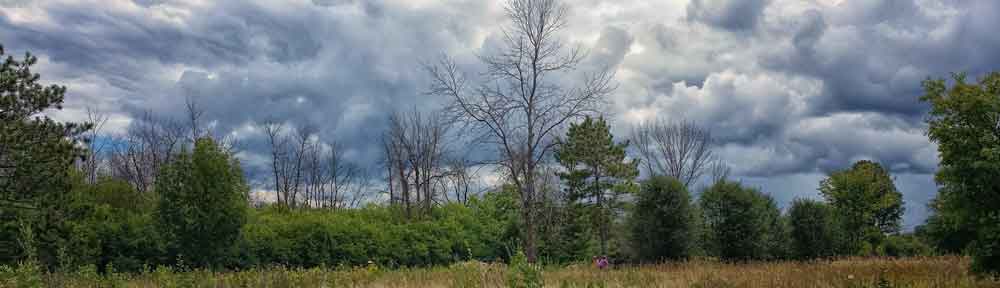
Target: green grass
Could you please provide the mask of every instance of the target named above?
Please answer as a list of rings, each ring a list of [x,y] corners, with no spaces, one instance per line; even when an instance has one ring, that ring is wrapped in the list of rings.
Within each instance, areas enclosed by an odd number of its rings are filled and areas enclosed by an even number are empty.
[[[584,264],[561,267],[545,267],[542,274],[545,287],[915,287],[1000,287],[997,282],[976,278],[967,271],[969,259],[961,257],[930,257],[926,258],[863,258],[810,262],[772,262],[729,264],[706,260],[699,260],[652,265],[619,267],[609,270],[599,270]],[[386,270],[374,266],[332,269],[294,269],[278,268],[244,271],[220,272],[200,271],[178,272],[162,268],[135,275],[115,274],[99,275],[91,268],[72,273],[39,274],[38,270],[30,267],[8,267],[0,269],[0,287],[278,287],[508,287],[509,272],[506,265],[475,262],[465,262],[446,267]]]

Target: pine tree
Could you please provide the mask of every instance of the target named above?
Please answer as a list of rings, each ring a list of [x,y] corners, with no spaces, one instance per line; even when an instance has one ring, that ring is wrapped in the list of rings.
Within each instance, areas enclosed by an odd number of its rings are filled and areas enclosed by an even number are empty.
[[[59,227],[67,217],[63,205],[68,202],[64,199],[70,190],[69,173],[72,163],[84,153],[74,140],[92,126],[87,124],[57,122],[41,114],[52,109],[61,109],[66,91],[65,87],[55,85],[45,86],[39,83],[40,75],[32,72],[30,68],[38,61],[31,53],[26,53],[24,59],[19,61],[9,55],[0,66],[0,224],[0,255],[20,257],[26,253],[16,239],[18,222],[31,223],[37,236],[39,260],[48,265],[54,263],[54,244],[60,242]],[[3,256],[0,261],[14,260]],[[0,45],[0,58],[5,54]]]
[[[559,175],[567,186],[570,205],[579,204],[590,212],[592,222],[599,234],[600,246],[600,253],[606,256],[611,224],[616,210],[621,207],[620,195],[635,190],[636,186],[633,181],[638,175],[638,160],[627,160],[625,151],[628,143],[615,143],[607,123],[603,117],[596,119],[588,117],[579,123],[571,124],[565,140],[561,140],[555,154],[556,159],[566,170]]]

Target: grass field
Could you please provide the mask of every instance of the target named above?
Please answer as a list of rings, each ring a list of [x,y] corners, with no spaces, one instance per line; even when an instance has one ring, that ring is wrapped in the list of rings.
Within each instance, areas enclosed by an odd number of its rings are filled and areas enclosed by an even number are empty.
[[[930,258],[884,259],[851,259],[815,262],[788,262],[727,264],[710,261],[695,261],[654,265],[618,267],[610,270],[599,270],[585,265],[547,268],[542,272],[545,287],[1000,287],[997,282],[978,279],[967,272],[968,259],[959,257],[934,257]],[[20,282],[16,279],[0,280],[4,287],[26,287],[37,286],[60,287],[508,287],[507,270],[504,265],[473,262],[465,262],[448,267],[413,269],[383,270],[376,267],[362,267],[346,269],[322,269],[294,270],[277,268],[251,271],[216,273],[201,271],[178,273],[161,269],[138,275],[115,274],[99,276],[90,270],[73,274],[50,274],[34,279],[41,282]],[[32,281],[26,277],[20,281]]]

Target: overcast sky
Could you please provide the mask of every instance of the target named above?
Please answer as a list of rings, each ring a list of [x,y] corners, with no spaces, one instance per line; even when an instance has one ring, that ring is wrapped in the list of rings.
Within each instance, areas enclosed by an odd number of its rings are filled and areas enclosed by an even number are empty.
[[[936,148],[924,134],[926,105],[918,101],[922,80],[964,71],[975,77],[1000,66],[1000,1],[986,0],[567,0],[571,15],[565,38],[591,51],[582,69],[607,65],[616,70],[619,87],[606,110],[617,135],[623,135],[633,123],[654,118],[688,119],[709,127],[720,140],[720,152],[734,169],[735,177],[769,192],[784,205],[796,197],[818,197],[817,184],[830,170],[843,169],[859,159],[873,159],[889,166],[906,201],[905,227],[917,226],[926,216],[925,204],[937,193],[932,174],[937,166]],[[262,1],[226,0],[0,0],[0,41],[11,55],[30,51],[41,58],[37,69],[44,81],[69,86],[65,108],[53,116],[63,120],[82,120],[86,106],[112,115],[105,132],[122,132],[137,115],[148,109],[164,115],[179,115],[186,97],[198,100],[217,129],[250,143],[240,155],[252,176],[259,178],[266,163],[260,130],[252,124],[266,118],[318,125],[324,139],[337,139],[348,147],[348,158],[370,164],[379,159],[378,141],[389,110],[417,108],[428,112],[446,101],[423,95],[430,81],[419,65],[444,53],[453,56],[464,67],[474,70],[476,55],[498,42],[498,26],[505,22],[500,1],[468,0],[286,0]]]

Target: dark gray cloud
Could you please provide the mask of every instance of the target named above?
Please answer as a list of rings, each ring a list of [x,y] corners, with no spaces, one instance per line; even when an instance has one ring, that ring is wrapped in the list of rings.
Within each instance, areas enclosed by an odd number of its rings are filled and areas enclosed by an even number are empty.
[[[976,76],[1000,66],[999,1],[896,0],[892,1],[695,0],[683,5],[665,1],[621,0],[569,0],[571,16],[566,38],[590,52],[581,72],[606,65],[616,69],[620,87],[607,108],[619,136],[633,123],[656,118],[693,120],[710,128],[720,141],[720,151],[740,177],[759,184],[783,201],[814,193],[816,178],[863,158],[879,161],[901,176],[897,181],[907,195],[908,207],[920,207],[935,193],[928,184],[937,165],[936,148],[924,137],[922,119],[926,106],[918,101],[921,80],[963,70]],[[115,115],[117,131],[148,109],[174,118],[180,115],[185,97],[197,100],[220,132],[239,136],[248,148],[240,155],[254,179],[265,176],[263,137],[251,126],[265,118],[320,127],[321,137],[345,144],[353,160],[374,164],[378,157],[377,140],[388,112],[397,109],[433,110],[446,100],[423,95],[428,81],[419,64],[448,52],[466,70],[476,72],[477,53],[495,48],[503,13],[496,2],[461,0],[300,0],[296,1],[92,0],[88,1],[7,1],[0,4],[0,40],[10,52],[31,51],[42,58],[39,68],[45,80],[70,86],[70,94],[62,118],[80,120],[82,106],[96,106]],[[911,208],[908,223],[922,219],[922,209]]]
[[[763,16],[764,9],[772,1],[768,0],[692,0],[687,7],[687,16],[689,20],[696,21],[733,31],[745,31],[754,29]]]

